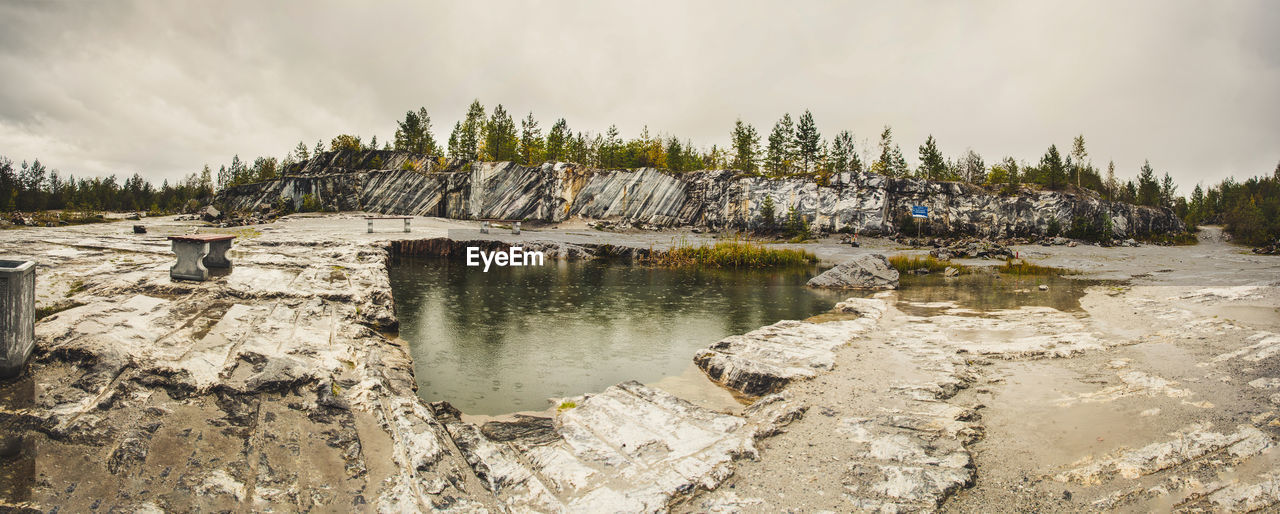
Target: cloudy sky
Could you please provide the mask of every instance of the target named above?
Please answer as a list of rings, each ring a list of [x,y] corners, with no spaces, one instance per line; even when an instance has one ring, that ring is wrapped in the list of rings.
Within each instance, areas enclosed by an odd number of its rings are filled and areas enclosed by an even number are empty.
[[[912,165],[923,138],[932,133],[948,156],[973,148],[990,162],[1007,155],[1034,162],[1052,142],[1067,147],[1075,134],[1084,134],[1092,161],[1101,167],[1113,159],[1122,178],[1134,175],[1144,159],[1176,178],[1186,193],[1195,182],[1272,173],[1280,156],[1280,8],[1273,2],[875,2],[649,2],[438,2],[383,3],[167,2],[6,2],[0,5],[0,154],[15,160],[38,158],[51,167],[76,175],[139,172],[149,179],[177,178],[202,167],[260,155],[282,156],[297,144],[349,133],[388,139],[405,111],[425,105],[442,140],[473,98],[520,115],[532,111],[546,129],[556,117],[565,117],[572,129],[598,132],[615,123],[628,138],[647,125],[651,131],[693,139],[698,145],[725,144],[734,119],[741,117],[765,134],[781,114],[811,109],[824,136],[845,128],[872,146],[882,127],[890,124]]]

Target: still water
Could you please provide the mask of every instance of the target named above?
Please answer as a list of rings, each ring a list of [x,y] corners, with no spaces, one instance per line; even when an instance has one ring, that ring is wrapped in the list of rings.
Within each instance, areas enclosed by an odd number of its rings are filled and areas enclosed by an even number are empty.
[[[803,284],[819,270],[747,271],[666,269],[584,262],[547,262],[546,266],[491,268],[487,273],[454,260],[401,257],[390,264],[390,278],[401,326],[399,336],[410,344],[421,397],[428,401],[447,400],[465,413],[491,415],[548,408],[547,399],[599,391],[626,379],[649,383],[686,371],[695,352],[721,339],[785,319],[801,319],[826,311],[849,294],[809,290]]]

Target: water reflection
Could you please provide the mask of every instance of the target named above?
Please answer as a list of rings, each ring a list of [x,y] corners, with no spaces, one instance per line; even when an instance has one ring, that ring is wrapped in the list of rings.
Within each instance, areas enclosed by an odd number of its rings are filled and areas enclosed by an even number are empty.
[[[847,293],[808,290],[804,284],[817,270],[770,271],[672,270],[581,262],[549,262],[542,267],[492,268],[488,273],[447,260],[402,258],[390,265],[390,277],[401,325],[401,337],[411,343],[420,395],[428,401],[445,399],[469,414],[495,414],[547,408],[546,398],[598,391],[623,380],[650,382],[685,371],[694,352],[728,335],[739,334],[782,319],[801,319],[827,310]]]

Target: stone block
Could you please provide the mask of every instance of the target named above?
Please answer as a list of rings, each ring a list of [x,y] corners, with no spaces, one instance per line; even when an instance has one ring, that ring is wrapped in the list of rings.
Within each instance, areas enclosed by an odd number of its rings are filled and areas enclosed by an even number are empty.
[[[0,378],[8,378],[20,374],[34,346],[35,298],[35,263],[31,261],[0,260]]]

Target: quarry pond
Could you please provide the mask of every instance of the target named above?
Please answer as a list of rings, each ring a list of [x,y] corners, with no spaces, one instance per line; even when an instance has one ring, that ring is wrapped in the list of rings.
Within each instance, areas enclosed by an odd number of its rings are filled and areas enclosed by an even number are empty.
[[[819,271],[816,267],[776,271],[737,271],[713,269],[671,269],[588,262],[552,261],[543,266],[493,268],[488,272],[446,259],[399,257],[388,264],[401,338],[410,344],[421,398],[427,401],[446,400],[466,414],[493,415],[550,408],[548,399],[591,393],[628,380],[650,383],[686,372],[695,353],[720,339],[786,319],[802,319],[827,311],[848,294],[805,288],[805,282]]]

